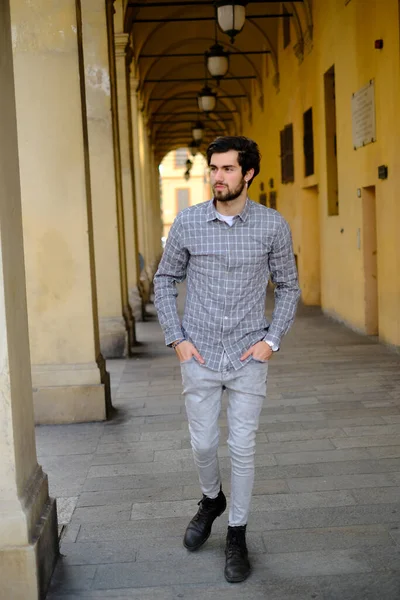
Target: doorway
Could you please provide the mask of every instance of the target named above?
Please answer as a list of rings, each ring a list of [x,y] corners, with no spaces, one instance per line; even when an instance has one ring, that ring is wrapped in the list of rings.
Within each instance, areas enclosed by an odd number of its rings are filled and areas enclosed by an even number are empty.
[[[321,299],[320,233],[319,189],[317,185],[302,189],[301,193],[302,201],[302,208],[301,213],[302,217],[301,238],[298,260],[300,285],[302,292],[302,301],[307,305],[321,305]]]
[[[378,305],[378,271],[377,248],[376,204],[376,199],[375,186],[369,186],[362,189],[363,237],[363,254],[364,276],[365,327],[365,332],[369,335],[379,335]]]

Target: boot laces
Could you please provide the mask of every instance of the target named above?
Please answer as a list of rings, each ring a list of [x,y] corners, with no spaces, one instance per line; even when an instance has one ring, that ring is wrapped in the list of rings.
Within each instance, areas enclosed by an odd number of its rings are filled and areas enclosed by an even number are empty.
[[[247,548],[244,533],[231,532],[228,538],[226,553],[227,558],[242,557],[246,556],[247,552]]]
[[[216,499],[210,499],[205,496],[198,502],[198,506],[200,507],[193,520],[197,521],[208,518],[210,514],[214,512],[216,508]]]

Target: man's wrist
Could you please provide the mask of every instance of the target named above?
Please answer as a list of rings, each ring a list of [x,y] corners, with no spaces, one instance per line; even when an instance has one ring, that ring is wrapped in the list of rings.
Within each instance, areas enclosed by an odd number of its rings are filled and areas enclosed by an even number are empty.
[[[279,350],[279,347],[273,342],[265,339],[261,341],[263,341],[270,346],[273,351],[275,352]]]
[[[183,338],[179,338],[181,339],[175,340],[175,341],[171,343],[170,347],[173,349],[174,349],[180,344],[186,340]]]

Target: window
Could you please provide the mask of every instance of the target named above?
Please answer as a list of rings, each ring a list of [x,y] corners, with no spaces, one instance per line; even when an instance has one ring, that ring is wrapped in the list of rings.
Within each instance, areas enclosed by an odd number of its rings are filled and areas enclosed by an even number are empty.
[[[190,199],[190,192],[189,188],[179,188],[181,189],[176,189],[176,201],[177,213],[189,207],[190,203],[189,201]]]
[[[286,16],[282,18],[283,24],[283,47],[284,49],[288,47],[289,46],[291,42],[290,31],[290,16]],[[286,5],[283,5],[282,10],[284,15],[289,15],[289,12],[287,10],[285,6]]]
[[[294,182],[294,166],[293,143],[293,125],[291,124],[284,127],[280,134],[281,162],[281,179],[282,183],[287,183]]]
[[[306,177],[314,174],[314,158],[313,135],[313,128],[312,107],[304,113],[303,117],[303,121],[304,135],[303,140],[305,172]]]
[[[324,75],[325,114],[326,155],[327,181],[328,216],[339,215],[339,194],[337,144],[336,109],[335,88],[335,69],[333,65]]]
[[[188,158],[188,152],[187,148],[180,148],[175,151],[175,168],[179,168],[187,166],[186,165],[186,161]]]

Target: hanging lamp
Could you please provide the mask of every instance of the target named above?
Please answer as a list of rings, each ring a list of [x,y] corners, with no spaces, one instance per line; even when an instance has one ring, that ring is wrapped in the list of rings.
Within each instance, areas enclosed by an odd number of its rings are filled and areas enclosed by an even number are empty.
[[[198,106],[201,111],[208,113],[214,110],[216,103],[217,94],[211,90],[211,88],[206,84],[199,93],[197,98],[198,100]]]
[[[201,121],[197,121],[194,125],[192,129],[192,135],[194,140],[198,142],[201,142],[202,138],[203,138],[204,126],[202,122]]]
[[[236,35],[242,30],[245,23],[246,15],[246,9],[245,9],[247,2],[244,0],[233,0],[229,1],[223,0],[217,0],[216,4],[217,10],[217,18],[218,24],[221,30],[230,37],[231,43],[234,43]]]

